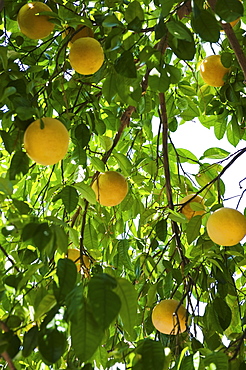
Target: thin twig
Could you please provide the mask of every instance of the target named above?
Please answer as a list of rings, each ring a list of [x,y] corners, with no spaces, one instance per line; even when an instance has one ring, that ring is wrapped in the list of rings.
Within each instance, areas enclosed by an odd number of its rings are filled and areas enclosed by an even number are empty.
[[[8,260],[13,266],[16,270],[18,272],[20,272],[19,268],[17,267],[15,261],[10,257],[1,244],[0,245],[0,249],[6,257]]]

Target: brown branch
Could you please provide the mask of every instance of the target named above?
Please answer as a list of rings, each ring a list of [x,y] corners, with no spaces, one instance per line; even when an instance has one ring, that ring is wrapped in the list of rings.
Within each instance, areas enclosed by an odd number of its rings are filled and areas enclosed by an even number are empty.
[[[160,117],[162,125],[162,140],[163,160],[165,180],[166,193],[168,202],[168,207],[172,210],[174,210],[172,195],[171,179],[169,162],[168,145],[168,120],[166,108],[165,93],[159,93],[160,107]],[[186,259],[183,253],[180,238],[180,231],[177,223],[173,220],[171,221],[172,229],[173,233],[175,237],[177,247],[180,255],[182,259],[183,263],[186,263]],[[157,45],[157,49],[161,51],[163,55],[168,45],[167,40],[167,34],[160,41]]]
[[[244,75],[244,83],[246,83],[246,58],[241,47],[237,38],[230,24],[231,23],[225,23],[221,22],[221,25],[225,33],[234,52]],[[208,0],[208,2],[213,11],[215,12],[216,0]]]
[[[5,351],[1,353],[1,356],[6,362],[7,363],[10,370],[17,370],[11,358],[7,352],[8,351]],[[0,322],[1,329],[5,332],[8,332],[9,330],[9,329],[5,322],[1,321]]]
[[[112,147],[105,153],[102,159],[103,163],[106,163],[113,150],[116,146],[119,141],[124,130],[128,125],[129,127],[130,119],[131,117],[136,108],[133,106],[129,106],[124,112],[121,117],[120,122],[121,120],[121,124],[114,138]]]
[[[222,27],[226,34],[232,48],[235,54],[239,64],[241,68],[244,75],[244,83],[246,83],[246,59],[245,55],[233,30],[230,24],[231,23],[222,23]]]
[[[168,205],[171,210],[174,210],[174,206],[172,196],[171,178],[170,171],[169,161],[168,146],[168,119],[166,109],[166,105],[164,92],[159,94],[160,104],[160,116],[162,124],[162,134],[163,156],[163,161],[165,180],[166,193],[168,202]],[[177,248],[184,264],[188,261],[187,260],[183,253],[180,238],[180,231],[177,222],[172,220],[171,222],[173,234],[174,234]]]
[[[171,179],[170,172],[169,162],[168,147],[168,120],[167,116],[166,107],[165,97],[164,93],[160,93],[159,95],[160,103],[160,111],[162,126],[162,134],[163,156],[163,161],[165,178],[166,186],[166,191],[168,203],[169,208],[172,210],[174,209],[172,197]]]

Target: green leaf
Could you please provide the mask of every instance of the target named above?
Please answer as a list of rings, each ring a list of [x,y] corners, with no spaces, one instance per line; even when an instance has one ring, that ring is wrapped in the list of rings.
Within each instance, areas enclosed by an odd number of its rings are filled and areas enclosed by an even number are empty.
[[[228,141],[235,147],[236,147],[243,135],[243,131],[241,127],[237,122],[236,118],[233,117],[231,121],[231,122],[228,123],[226,131]]]
[[[215,18],[213,14],[206,10],[203,9],[199,11],[197,15],[193,12],[192,23],[191,23],[194,30],[204,41],[213,42],[211,43],[216,42],[219,40],[221,27],[218,22]]]
[[[119,313],[122,321],[124,330],[129,334],[130,338],[134,338],[135,336],[134,326],[136,325],[137,321],[137,293],[133,285],[127,280],[123,278],[117,278],[117,282],[118,284],[115,290],[116,294],[117,293],[120,298],[121,302],[121,308]]]
[[[181,80],[181,76],[182,77],[180,68],[175,67],[167,64],[165,67],[165,71],[169,74],[170,83],[172,84],[176,84]]]
[[[226,354],[220,351],[215,351],[217,352],[210,353],[205,356],[204,360],[204,364],[206,367],[210,365],[210,364],[214,364],[214,365],[216,368],[216,370],[228,370],[229,368],[228,358]]]
[[[181,81],[178,86],[180,91],[181,92],[185,95],[189,96],[193,96],[196,95],[196,91],[195,88],[185,83],[183,82],[185,81]]]
[[[54,231],[57,248],[61,253],[65,253],[67,252],[68,244],[68,236],[66,232],[65,232],[63,228],[57,225],[52,225],[53,231]]]
[[[13,156],[11,160],[10,168],[9,169],[9,176],[10,180],[15,180],[16,176],[20,174],[24,175],[28,172],[29,168],[29,159],[26,154],[26,153],[21,151],[17,151]]]
[[[75,354],[82,362],[86,362],[90,359],[97,349],[101,342],[104,334],[104,332],[98,324],[94,317],[89,309],[88,305],[84,301],[83,307],[79,311],[77,315],[77,321],[71,323],[71,336],[72,346],[75,352]]]
[[[167,0],[163,1],[160,1],[161,9],[162,9],[162,13],[163,17],[165,17],[169,15],[170,11],[175,3],[176,3],[176,0]]]
[[[184,120],[191,120],[195,118],[200,116],[200,112],[199,107],[198,107],[196,102],[190,99],[187,99],[188,103],[188,108],[183,111],[180,115]]]
[[[144,20],[144,13],[139,1],[134,1],[130,2],[125,12],[125,18],[127,22],[127,23],[131,23],[132,21],[136,20],[136,18],[141,21]]]
[[[178,159],[180,163],[185,163],[185,162],[194,164],[198,162],[198,158],[190,151],[188,149],[178,148],[177,147],[176,151],[178,154]]]
[[[110,15],[107,15],[103,21],[102,23],[103,27],[123,27],[121,28],[125,27],[123,25],[114,14]]]
[[[216,312],[220,325],[224,331],[225,330],[229,327],[232,319],[232,312],[229,306],[228,305],[222,298],[216,297],[212,303],[213,307],[213,308]]]
[[[77,208],[79,198],[77,190],[73,187],[71,186],[67,186],[63,188],[59,195],[62,200],[64,205],[67,212],[70,213],[75,210],[76,206]]]
[[[117,73],[125,77],[130,78],[135,78],[137,77],[137,73],[133,55],[130,51],[124,51],[121,55],[115,62],[114,67]]]
[[[95,169],[96,170],[100,172],[105,172],[105,163],[103,161],[96,157],[91,157],[90,160],[92,165]]]
[[[78,140],[80,148],[85,148],[89,142],[90,141],[91,133],[87,126],[84,124],[80,124],[76,126],[75,133],[75,138]]]
[[[0,60],[2,64],[4,70],[7,70],[8,64],[7,49],[8,48],[4,46],[0,46]]]
[[[65,259],[59,259],[57,265],[57,274],[59,282],[59,289],[56,293],[56,297],[57,301],[63,300],[66,296],[74,287],[76,282],[77,274],[77,269],[75,263],[71,260],[67,258],[63,258]]]
[[[13,184],[6,178],[1,177],[0,180],[0,192],[1,192],[7,195],[12,195],[13,191]]]
[[[213,147],[206,150],[205,151],[200,159],[207,158],[218,159],[222,159],[227,157],[227,156],[231,153],[223,149],[217,147]]]
[[[165,369],[166,369],[168,365],[168,361],[165,361],[165,357],[163,349],[163,346],[160,341],[155,341],[151,339],[145,339],[140,345],[137,351],[141,356],[141,357],[140,361],[136,363],[137,364],[133,366],[133,370],[163,370],[164,368],[164,362],[165,364]]]
[[[117,244],[118,257],[123,265],[124,265],[126,269],[133,271],[134,270],[133,267],[129,254],[129,243],[127,239],[121,239],[123,240],[119,240]]]
[[[85,226],[84,235],[84,244],[88,250],[93,250],[94,248],[97,249],[98,242],[97,237],[97,233],[95,229],[92,224],[88,222]]]
[[[25,357],[28,357],[38,344],[38,326],[34,326],[30,329],[24,334],[23,343],[22,355]]]
[[[226,131],[227,123],[228,122],[224,119],[223,121],[218,121],[216,120],[214,124],[214,133],[217,139],[220,140],[223,138]]]
[[[103,330],[107,329],[110,324],[116,317],[119,312],[121,306],[121,302],[119,296],[111,290],[116,287],[117,283],[114,278],[106,274],[100,274],[94,276],[90,281],[88,285],[88,296],[91,307],[95,318]]]
[[[190,244],[200,235],[201,221],[202,217],[199,215],[192,217],[188,223],[186,229],[187,240],[188,244]]]
[[[119,167],[122,171],[125,176],[129,176],[131,171],[132,165],[129,159],[124,154],[117,152],[116,151],[113,155],[116,159]]]
[[[194,57],[196,50],[194,40],[191,41],[191,42],[184,40],[178,39],[172,35],[170,34],[169,33],[168,40],[168,44],[176,55],[179,58],[183,60],[192,60]]]
[[[6,349],[6,351],[10,357],[10,358],[14,358],[20,350],[21,342],[18,336],[15,334],[10,330],[7,332],[3,333],[3,342],[7,341],[6,342],[8,343]]]
[[[165,219],[161,219],[163,220],[158,221],[155,227],[157,237],[162,241],[164,242],[166,240],[167,234],[167,221]]]
[[[37,228],[33,230],[34,232],[33,236],[32,234],[32,239],[34,246],[40,250],[41,251],[47,246],[51,239],[53,234],[52,231],[53,230],[49,227],[48,223],[41,223],[43,224],[38,224]]]
[[[193,41],[193,38],[191,33],[189,29],[181,22],[172,20],[172,21],[167,22],[166,27],[167,25],[168,30],[176,39],[191,42]]]
[[[47,329],[44,331],[39,333],[38,342],[38,347],[41,355],[45,363],[49,364],[53,364],[57,362],[61,357],[65,351],[67,343],[66,342],[66,337],[64,333],[60,331],[59,331],[55,328],[51,329]]]
[[[238,0],[218,0],[216,1],[215,10],[216,14],[218,14],[221,18],[222,19],[227,22],[231,22],[237,19],[238,18],[243,16],[244,12],[244,8],[242,2]]]
[[[21,215],[22,214],[28,214],[31,210],[30,206],[25,202],[17,199],[13,198],[13,203],[16,208],[17,208]]]
[[[54,295],[49,293],[42,298],[35,310],[34,319],[36,321],[38,320],[44,315],[52,308],[56,305],[56,300]]]
[[[86,199],[89,203],[94,204],[96,203],[96,197],[95,193],[92,189],[91,186],[88,185],[83,182],[79,182],[81,183],[76,183],[74,186],[81,194],[82,197]]]
[[[110,104],[112,100],[117,93],[117,89],[116,82],[115,72],[112,71],[105,79],[103,83],[102,91],[105,98],[109,104]]]

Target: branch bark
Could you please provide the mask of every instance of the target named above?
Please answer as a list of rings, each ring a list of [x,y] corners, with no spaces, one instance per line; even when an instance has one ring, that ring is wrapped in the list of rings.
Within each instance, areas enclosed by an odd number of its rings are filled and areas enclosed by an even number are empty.
[[[246,57],[243,51],[235,34],[230,24],[231,23],[225,23],[221,22],[221,25],[225,33],[234,52],[244,75],[244,83],[246,83]],[[216,0],[208,0],[208,2],[213,11],[215,12]]]
[[[162,124],[162,135],[163,157],[163,161],[165,180],[166,192],[168,203],[168,207],[172,210],[174,210],[174,206],[172,196],[171,178],[170,171],[169,163],[168,146],[168,119],[166,109],[166,105],[164,92],[159,94],[160,104],[160,116]],[[171,221],[172,229],[176,242],[176,246],[184,264],[188,261],[187,260],[183,253],[180,238],[180,231],[177,222]]]

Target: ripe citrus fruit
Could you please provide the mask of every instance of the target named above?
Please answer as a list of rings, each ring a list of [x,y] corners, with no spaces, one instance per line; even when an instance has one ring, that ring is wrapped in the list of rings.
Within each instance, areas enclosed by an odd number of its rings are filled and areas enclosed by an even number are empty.
[[[198,215],[202,215],[205,213],[205,209],[197,210],[196,211],[191,208],[191,203],[195,202],[196,203],[200,203],[203,207],[204,201],[203,203],[203,199],[201,196],[197,195],[194,199],[181,208],[181,213],[185,215],[189,220],[194,216]],[[192,198],[195,194],[190,194],[186,196],[180,201],[180,204],[186,203],[188,200]]]
[[[69,40],[68,45],[71,49],[73,42],[80,38],[85,37],[89,37],[93,38],[94,37],[94,33],[92,29],[89,27],[82,25],[78,25],[75,29],[71,27],[70,28],[70,29],[63,32],[62,36],[63,38],[68,35],[71,37],[70,42]],[[74,36],[71,35],[75,34],[74,35]]]
[[[162,333],[167,334],[171,334],[175,335],[179,333],[184,332],[186,329],[187,316],[187,312],[184,306],[179,304],[181,303],[174,299],[166,299],[168,300],[163,300],[158,303],[154,308],[152,312],[152,322],[155,328]]]
[[[84,75],[88,75],[93,74],[99,70],[103,63],[104,59],[104,53],[102,48],[99,42],[95,39],[91,37],[82,37],[73,42],[70,51],[69,59],[72,67],[75,71],[79,73]]]
[[[230,69],[223,66],[220,55],[212,55],[207,57],[201,62],[200,67],[200,72],[201,76],[205,83],[206,83],[211,86],[215,87],[219,87],[224,85],[224,79],[223,81],[224,76],[228,73]]]
[[[214,243],[225,246],[232,246],[237,244],[243,239],[246,234],[246,219],[244,215],[235,209],[224,207],[217,210],[209,216],[206,227],[207,227],[207,231],[210,238]]]
[[[77,269],[78,273],[81,269],[80,254],[80,250],[76,248],[70,248],[69,250],[68,248],[67,256],[68,258],[75,262]],[[86,255],[82,255],[82,258],[84,266],[88,269],[90,269],[90,260],[88,256]]]
[[[107,172],[99,174],[98,178],[93,182],[92,187],[96,195],[97,200],[101,205],[106,206],[114,206],[120,204],[127,194],[128,190],[128,184],[124,176],[118,172],[112,171],[107,171]]]
[[[48,117],[44,117],[46,118],[39,119],[31,123],[27,128],[24,135],[24,146],[27,153],[30,158],[36,162],[43,165],[52,165],[58,162],[63,159],[66,154],[68,149],[69,139],[69,134],[65,126],[59,120]]]
[[[17,20],[20,30],[26,36],[31,39],[41,39],[46,37],[50,35],[54,28],[55,24],[49,21],[50,17],[46,15],[38,15],[38,13],[46,11],[52,12],[51,8],[45,4],[41,2],[30,2],[21,7],[18,13]]]

